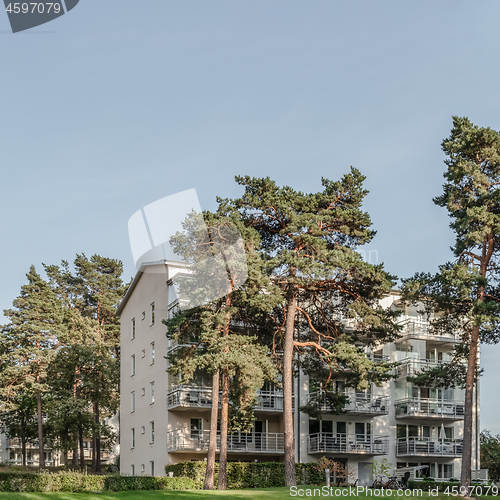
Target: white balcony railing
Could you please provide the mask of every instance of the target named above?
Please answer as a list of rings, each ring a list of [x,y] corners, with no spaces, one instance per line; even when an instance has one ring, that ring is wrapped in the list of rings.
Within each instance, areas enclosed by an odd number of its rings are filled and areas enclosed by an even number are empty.
[[[173,388],[167,395],[167,407],[171,410],[177,408],[211,408],[212,404],[212,388],[205,386],[191,386],[181,385]],[[269,391],[259,390],[257,393],[257,402],[254,408],[255,411],[278,412],[283,412],[283,393],[280,391]],[[219,393],[219,407],[221,399],[221,393]],[[294,397],[291,404],[294,409]]]
[[[311,454],[325,453],[342,454],[356,454],[379,455],[387,454],[389,450],[389,437],[376,435],[364,434],[323,433],[310,434],[308,437],[308,452]]]
[[[395,406],[396,418],[420,417],[425,418],[440,418],[460,420],[464,418],[464,401],[459,401],[434,398],[406,398],[395,401]]]
[[[421,437],[408,437],[404,438],[398,438],[396,444],[396,456],[433,456],[460,457],[462,454],[463,446],[462,439],[435,438]]]
[[[229,435],[227,440],[228,452],[235,453],[249,453],[284,454],[284,433],[254,433],[241,433]],[[171,452],[178,451],[206,451],[208,447],[210,435],[209,431],[181,431],[172,431],[167,434],[167,450]],[[217,434],[217,450],[220,450],[220,431]]]
[[[408,318],[398,323],[404,328],[401,330],[402,339],[411,338],[430,340],[439,340],[449,342],[456,342],[460,340],[460,336],[458,332],[436,332],[431,326],[429,322],[416,318]]]
[[[371,415],[385,415],[389,413],[389,396],[381,396],[369,395],[345,392],[344,394],[349,398],[349,403],[344,407],[345,413]],[[308,401],[317,400],[321,397],[321,393],[315,392],[308,395]],[[319,411],[328,412],[330,408],[326,403],[322,403]]]
[[[398,377],[414,376],[419,373],[426,369],[433,368],[449,363],[449,361],[445,361],[432,359],[408,358],[399,361],[400,365],[396,369]]]

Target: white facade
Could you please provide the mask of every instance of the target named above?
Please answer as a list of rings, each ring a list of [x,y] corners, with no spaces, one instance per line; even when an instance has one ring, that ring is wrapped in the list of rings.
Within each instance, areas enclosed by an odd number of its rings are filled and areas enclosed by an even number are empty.
[[[398,377],[380,387],[373,386],[370,391],[359,393],[349,389],[350,402],[343,415],[331,415],[325,412],[321,421],[315,421],[299,411],[299,407],[306,404],[310,393],[320,389],[302,373],[296,379],[294,405],[296,462],[313,462],[322,456],[332,457],[345,463],[358,474],[360,484],[367,481],[367,464],[373,459],[387,458],[394,468],[428,464],[432,476],[439,479],[459,477],[462,446],[464,395],[462,390],[419,389],[406,382],[406,377],[425,367],[448,361],[456,339],[452,336],[438,337],[430,335],[426,324],[414,309],[406,308],[402,317],[405,326],[402,339],[367,354],[377,359],[403,362],[397,369]],[[179,386],[178,380],[166,373],[167,363],[164,357],[170,349],[175,349],[166,338],[166,327],[162,322],[180,301],[170,280],[183,269],[182,264],[167,261],[142,265],[119,308],[121,319],[121,473],[129,475],[164,475],[164,465],[190,459],[204,460],[207,453],[211,403],[211,376],[202,373],[187,386]],[[266,386],[259,393],[254,433],[231,436],[228,441],[228,459],[238,461],[283,461],[283,399],[281,391]],[[472,462],[472,469],[479,469],[479,406],[477,397],[474,425],[475,435]],[[398,296],[395,292],[382,301],[383,307],[402,308],[398,301]]]

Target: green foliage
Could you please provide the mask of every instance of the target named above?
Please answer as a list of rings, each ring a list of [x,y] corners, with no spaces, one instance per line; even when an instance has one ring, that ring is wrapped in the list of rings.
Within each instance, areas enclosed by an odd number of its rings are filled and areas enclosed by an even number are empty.
[[[440,267],[436,275],[421,273],[404,282],[403,300],[413,303],[422,303],[430,319],[431,331],[455,333],[460,341],[454,348],[452,363],[428,370],[412,380],[418,385],[424,386],[465,387],[465,398],[461,486],[467,487],[471,480],[472,446],[473,394],[474,386],[479,375],[478,356],[481,343],[492,344],[500,342],[500,296],[498,260],[500,253],[500,133],[491,129],[473,125],[468,118],[455,117],[450,136],[442,142],[442,148],[447,156],[445,162],[447,166],[442,194],[433,200],[436,204],[447,209],[455,236],[455,243],[452,249],[456,260]]]
[[[373,458],[368,467],[370,471],[369,474],[370,479],[373,481],[378,478],[381,477],[389,476],[392,472],[393,467],[392,463],[388,462],[388,460],[384,458],[379,462]]]
[[[307,414],[311,418],[322,420],[324,413],[323,408],[325,407],[328,409],[326,413],[338,415],[345,413],[345,405],[349,403],[349,397],[344,394],[344,393],[336,391],[318,391],[313,394],[311,394],[306,405],[300,407],[300,411]]]
[[[304,193],[287,186],[281,187],[268,178],[237,177],[236,181],[246,189],[244,195],[233,202],[239,209],[248,225],[258,231],[262,242],[261,247],[266,269],[276,287],[270,295],[279,295],[279,305],[272,310],[267,327],[272,336],[268,343],[276,350],[285,350],[286,336],[295,334],[293,339],[294,349],[301,354],[301,368],[316,380],[335,384],[335,380],[343,380],[346,386],[366,389],[371,381],[378,384],[390,378],[391,365],[387,363],[376,363],[365,356],[364,349],[353,344],[373,346],[397,337],[398,327],[394,321],[397,313],[379,308],[379,299],[391,290],[394,277],[385,272],[382,265],[372,265],[364,261],[355,248],[371,241],[374,235],[369,215],[362,210],[363,199],[368,193],[363,187],[364,177],[354,168],[337,182],[322,178],[323,190],[315,193]],[[311,415],[317,415],[320,403],[331,403],[331,412],[338,414],[345,401],[338,398],[327,398],[327,401],[311,401],[302,409]],[[343,322],[352,319],[350,334],[346,333]],[[290,316],[295,319],[287,326],[286,318]]]
[[[166,477],[134,476],[121,476],[117,475],[107,476],[82,474],[73,472],[45,473],[0,472],[0,491],[7,492],[77,492],[110,491],[151,490],[192,490],[197,489],[195,481],[191,479],[183,477],[172,478]]]
[[[261,463],[247,462],[228,462],[227,467],[227,489],[256,488],[283,487],[285,485],[284,476],[284,464],[276,462]],[[166,473],[173,472],[175,476],[186,476],[195,482],[202,489],[206,466],[206,462],[202,461],[188,461],[165,466]],[[324,474],[316,469],[316,463],[310,463],[306,464],[296,464],[296,474],[299,484],[311,484],[318,485],[324,483]],[[218,474],[218,463],[216,463],[216,479]]]
[[[492,436],[489,431],[483,431],[480,435],[480,453],[481,467],[489,470],[488,474],[490,479],[494,481],[500,481],[500,435]]]
[[[173,236],[170,241],[175,251],[186,262],[190,263],[188,280],[184,275],[177,279],[178,292],[180,297],[189,297],[189,303],[172,318],[166,321],[168,338],[185,346],[172,351],[169,357],[171,374],[181,374],[184,382],[190,381],[199,369],[212,373],[217,370],[229,377],[231,385],[231,430],[249,431],[254,423],[253,407],[256,403],[257,390],[261,388],[265,381],[272,381],[276,378],[275,369],[269,358],[267,348],[257,343],[257,337],[249,334],[244,327],[250,317],[270,309],[270,301],[265,297],[263,290],[272,287],[261,271],[262,263],[256,251],[259,245],[259,239],[256,231],[244,226],[238,213],[227,207],[215,213],[204,212],[202,222],[199,214],[191,214],[183,223],[184,231]],[[235,282],[242,281],[248,273],[248,278],[242,287],[235,287]],[[205,297],[221,297],[206,303]],[[191,302],[204,304],[189,308]],[[231,280],[229,283],[227,269],[231,269]],[[241,257],[246,265],[246,271],[242,265]],[[224,261],[217,256],[224,254]],[[210,232],[209,239],[206,227]]]
[[[93,435],[98,439],[103,435],[110,444],[114,436],[109,428],[101,423],[103,419],[116,413],[119,403],[119,318],[115,315],[116,305],[126,291],[121,279],[122,265],[119,261],[95,255],[89,259],[84,255],[77,255],[73,271],[65,260],[58,266],[44,266],[48,280],[43,280],[32,265],[27,275],[28,283],[22,286],[20,296],[13,302],[13,308],[5,312],[10,322],[1,331],[0,370],[0,408],[3,412],[1,419],[8,436],[34,440],[33,398],[39,396],[43,413],[48,417],[43,425],[44,437],[43,442],[49,441],[53,449],[72,450],[79,435]]]

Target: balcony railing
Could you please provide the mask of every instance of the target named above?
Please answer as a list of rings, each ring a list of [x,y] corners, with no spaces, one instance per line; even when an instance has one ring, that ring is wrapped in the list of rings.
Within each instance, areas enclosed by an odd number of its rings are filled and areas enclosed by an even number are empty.
[[[411,358],[407,358],[402,360],[399,360],[400,364],[396,369],[397,371],[397,376],[400,377],[414,376],[422,371],[422,370],[436,367],[448,363],[448,361],[429,359]]]
[[[167,394],[167,406],[169,410],[177,409],[198,408],[212,408],[212,387],[182,386],[177,386]],[[257,403],[254,407],[254,411],[277,412],[283,412],[283,393],[279,391],[269,391],[259,390],[257,396]],[[219,395],[219,405],[220,407],[221,396],[221,392]],[[294,397],[291,404],[294,409]]]
[[[431,456],[454,457],[461,457],[463,448],[462,439],[433,438],[419,437],[408,437],[404,438],[398,438],[396,444],[396,456]]]
[[[396,418],[405,418],[409,417],[424,418],[436,418],[460,420],[464,418],[464,402],[444,399],[430,398],[407,398],[395,401],[395,408]]]
[[[344,394],[349,398],[350,402],[343,408],[347,413],[361,415],[387,415],[389,412],[389,396],[380,396],[351,393],[345,392]],[[317,392],[309,395],[308,399],[311,400],[317,399],[321,394]],[[321,412],[328,412],[329,408],[327,404],[322,404],[320,408]]]
[[[377,455],[383,455],[388,453],[389,449],[389,437],[376,435],[361,434],[325,433],[310,434],[308,437],[308,450],[309,454],[331,453],[338,454],[354,454]]]
[[[167,406],[169,410],[176,407],[193,408],[211,408],[212,404],[212,390],[210,387],[182,386],[177,386],[167,394]]]
[[[429,322],[415,318],[409,318],[398,323],[403,326],[401,333],[402,336],[400,340],[408,338],[415,338],[429,340],[437,340],[445,342],[455,342],[460,340],[459,332],[446,332],[438,333],[431,329]]]
[[[22,443],[20,438],[10,438],[8,441],[7,448],[22,448]],[[26,448],[29,449],[38,449],[39,447],[39,441],[35,441],[31,442],[27,442],[26,444]],[[44,447],[45,451],[53,449],[49,446],[49,448],[46,444]]]
[[[229,453],[251,453],[284,454],[284,433],[241,433],[228,436],[227,444]],[[167,450],[171,452],[177,451],[204,452],[208,449],[210,435],[210,431],[197,431],[193,432],[185,431],[172,431],[167,434]],[[220,450],[220,431],[217,434],[217,450]]]

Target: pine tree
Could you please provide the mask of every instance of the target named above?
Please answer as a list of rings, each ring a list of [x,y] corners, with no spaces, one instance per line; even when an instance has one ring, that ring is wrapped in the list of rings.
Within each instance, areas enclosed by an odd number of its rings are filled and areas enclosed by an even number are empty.
[[[37,411],[37,400],[29,391],[26,393],[19,393],[13,402],[13,409],[0,412],[1,431],[9,438],[18,438],[21,443],[22,465],[26,467],[26,450],[28,442],[34,445],[38,436]]]
[[[4,330],[2,342],[4,349],[2,356],[2,370],[0,374],[1,387],[0,392],[4,408],[15,410],[19,403],[19,395],[32,394],[37,399],[37,417],[39,449],[39,466],[42,470],[45,466],[44,453],[44,439],[42,397],[49,389],[50,385],[47,377],[47,369],[53,361],[61,344],[65,342],[65,330],[63,326],[63,319],[61,303],[50,287],[32,267],[27,275],[28,283],[21,287],[21,294],[13,303],[13,308],[3,312],[11,321]]]
[[[170,338],[189,347],[178,349],[170,358],[170,373],[181,373],[184,380],[189,381],[197,370],[204,369],[213,374],[211,428],[204,489],[213,489],[217,435],[219,380],[222,377],[221,422],[218,489],[227,489],[227,446],[229,429],[250,432],[254,420],[253,411],[257,391],[265,381],[274,378],[274,371],[265,347],[255,343],[256,338],[247,334],[242,330],[245,314],[252,310],[256,315],[261,308],[269,307],[261,292],[263,276],[259,268],[261,261],[255,250],[258,246],[258,236],[256,232],[243,226],[237,213],[227,206],[221,206],[217,214],[205,213],[203,219],[194,214],[184,222],[185,233],[176,235],[171,241],[177,253],[188,263],[192,278],[179,280],[179,291],[181,295],[190,298],[189,303],[201,304],[181,312],[167,322]],[[231,399],[232,422],[228,421]],[[249,280],[240,288],[248,274]]]
[[[377,365],[369,359],[353,344],[355,340],[369,345],[386,342],[398,334],[393,312],[383,310],[378,304],[381,297],[389,292],[393,283],[393,277],[387,274],[381,266],[365,263],[355,250],[357,246],[368,243],[374,236],[369,215],[361,210],[362,201],[368,192],[361,187],[365,178],[355,168],[349,173],[338,182],[322,179],[323,191],[309,194],[296,191],[289,186],[280,187],[268,178],[236,177],[237,182],[245,188],[245,195],[233,202],[239,209],[247,225],[258,231],[262,241],[262,250],[268,274],[279,288],[279,305],[270,316],[274,324],[273,351],[281,351],[280,361],[283,377],[285,448],[285,485],[290,486],[296,484],[292,397],[294,349],[319,357],[322,366],[327,368],[326,382],[331,382],[335,373],[355,373],[358,387],[365,387],[375,374],[379,379],[389,375],[390,364]],[[343,313],[352,319],[353,330],[350,336],[346,334],[339,316]],[[345,400],[339,400],[335,403],[345,404]]]
[[[433,315],[431,326],[435,332],[454,332],[460,336],[460,343],[454,351],[452,363],[425,372],[415,379],[415,383],[449,387],[460,386],[465,387],[465,401],[461,485],[468,493],[471,480],[473,401],[474,387],[479,374],[478,355],[481,343],[494,344],[500,341],[500,296],[498,264],[500,237],[500,133],[489,128],[481,128],[472,124],[468,118],[453,117],[453,126],[450,136],[442,142],[442,148],[447,156],[443,194],[433,199],[436,204],[447,209],[452,221],[450,225],[456,236],[453,252],[455,260],[440,267],[440,271],[436,275],[420,273],[405,282],[404,299],[423,303],[429,314]]]
[[[52,288],[58,295],[64,305],[67,318],[68,340],[64,354],[66,361],[71,360],[70,364],[60,363],[55,366],[61,370],[70,370],[67,378],[72,380],[73,388],[59,386],[60,404],[69,404],[72,397],[74,401],[73,416],[67,415],[69,419],[76,418],[78,440],[80,448],[80,466],[84,468],[83,449],[83,437],[91,427],[93,438],[93,449],[92,462],[94,471],[100,472],[100,460],[101,436],[108,436],[108,440],[113,438],[110,431],[102,422],[103,417],[114,415],[119,406],[119,383],[120,333],[119,318],[115,315],[116,305],[123,296],[126,289],[121,278],[123,266],[120,261],[95,255],[89,259],[84,254],[76,256],[74,263],[75,271],[71,270],[67,262],[63,261],[60,266],[45,266]],[[91,401],[93,421],[91,426],[88,420],[88,407]]]

